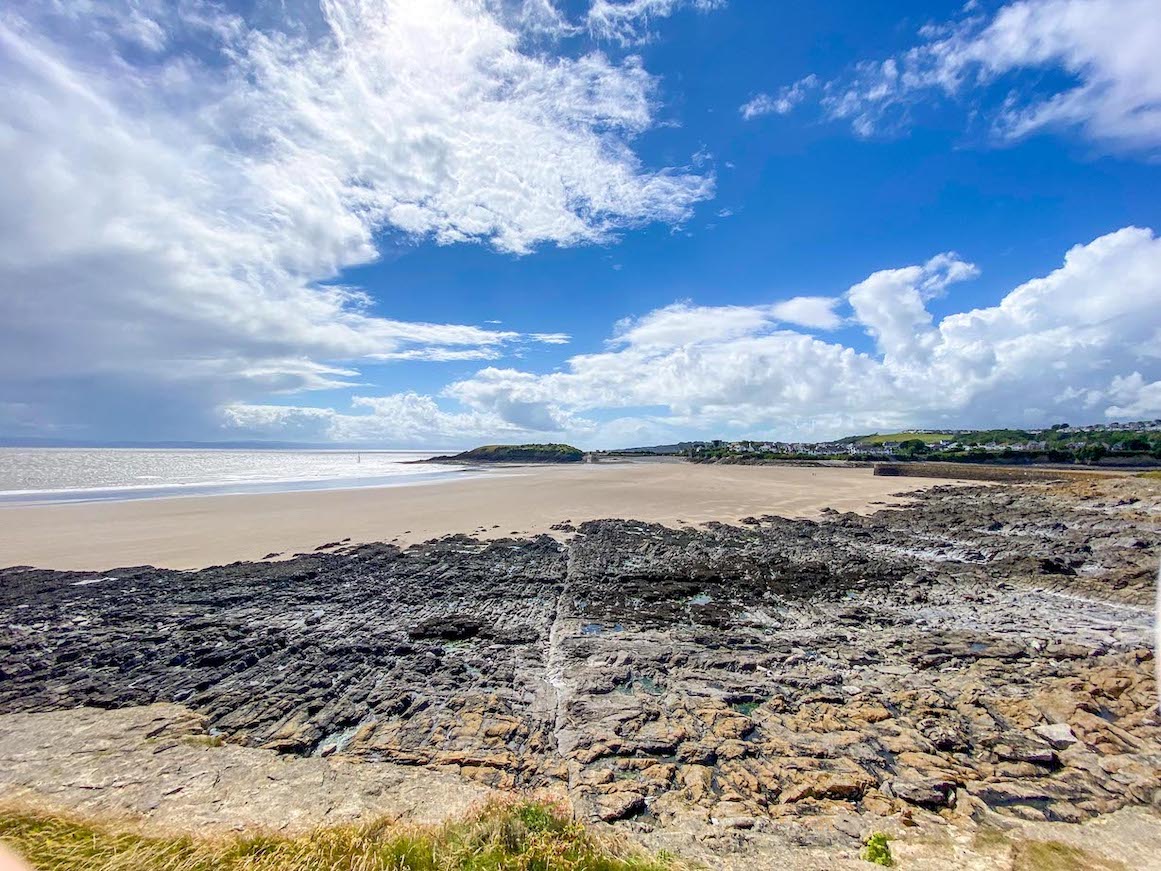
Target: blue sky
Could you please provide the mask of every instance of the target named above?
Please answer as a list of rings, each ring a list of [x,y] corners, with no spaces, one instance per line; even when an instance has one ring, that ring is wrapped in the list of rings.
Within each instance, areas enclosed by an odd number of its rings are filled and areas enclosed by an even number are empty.
[[[105,5],[20,3],[0,14],[0,81],[14,98],[0,108],[0,156],[12,170],[0,184],[0,436],[80,439],[274,439],[446,448],[483,441],[569,440],[592,448],[706,437],[818,438],[908,426],[1027,425],[1161,416],[1161,68],[1161,18],[1148,0],[769,4],[736,0],[464,0],[335,0],[235,5],[120,0]]]

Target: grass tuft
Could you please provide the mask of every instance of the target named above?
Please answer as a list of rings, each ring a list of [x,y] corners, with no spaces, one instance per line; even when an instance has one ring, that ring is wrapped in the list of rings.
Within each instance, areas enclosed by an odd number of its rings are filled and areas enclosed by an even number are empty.
[[[888,841],[890,841],[887,834],[880,832],[870,834],[860,855],[865,861],[882,866],[892,866],[893,862]]]
[[[215,735],[188,735],[179,739],[184,743],[197,746],[216,747],[224,746],[225,742],[221,736]]]
[[[1016,844],[1013,859],[1013,871],[1129,871],[1122,863],[1105,860],[1086,850],[1054,841],[1027,841]]]
[[[562,806],[531,800],[493,800],[463,819],[435,827],[400,826],[384,821],[319,829],[296,837],[261,834],[219,839],[145,836],[107,826],[36,812],[0,811],[0,837],[37,869],[69,869],[73,871],[330,871],[646,871],[680,868],[669,855],[654,858],[622,842],[597,835],[575,821]]]

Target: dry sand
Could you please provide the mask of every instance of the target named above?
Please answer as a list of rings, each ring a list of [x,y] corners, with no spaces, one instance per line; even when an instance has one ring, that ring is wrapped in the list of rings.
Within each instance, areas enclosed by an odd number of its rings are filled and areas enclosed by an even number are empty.
[[[694,465],[689,463],[648,461],[571,466],[521,467],[420,485],[249,495],[202,496],[129,501],[13,506],[0,508],[0,566],[25,565],[58,569],[101,570],[122,566],[145,565],[185,569],[312,550],[319,545],[349,539],[354,543],[396,540],[403,545],[458,531],[491,537],[542,532],[557,522],[619,517],[676,525],[712,521],[735,522],[748,515],[815,516],[822,508],[863,512],[876,510],[895,493],[938,484],[873,476],[870,469]]]

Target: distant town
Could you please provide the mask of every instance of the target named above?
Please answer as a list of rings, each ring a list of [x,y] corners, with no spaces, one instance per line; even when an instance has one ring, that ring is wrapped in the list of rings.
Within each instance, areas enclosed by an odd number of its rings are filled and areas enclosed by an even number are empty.
[[[668,455],[700,460],[736,458],[740,460],[814,459],[819,460],[934,460],[958,462],[1035,462],[1134,465],[1156,465],[1161,459],[1161,418],[1156,420],[1074,426],[1063,422],[1044,429],[1005,429],[983,430],[927,429],[885,434],[856,435],[829,442],[790,442],[769,440],[699,441],[627,449],[606,453],[625,455]]]

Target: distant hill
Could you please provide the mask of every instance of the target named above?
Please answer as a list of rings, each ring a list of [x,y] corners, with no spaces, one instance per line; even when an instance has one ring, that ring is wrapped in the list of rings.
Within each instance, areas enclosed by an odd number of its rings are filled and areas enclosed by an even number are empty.
[[[900,442],[912,440],[918,440],[928,444],[933,444],[943,440],[956,438],[952,435],[937,433],[912,431],[886,434],[878,434],[849,438],[850,442],[859,442],[871,444],[882,444],[886,442]],[[844,442],[849,440],[844,438]]]
[[[584,452],[574,446],[563,444],[522,444],[520,445],[485,445],[451,456],[434,457],[428,462],[523,463],[576,463],[584,460]]]
[[[705,442],[680,442],[673,444],[634,447],[617,449],[605,452],[612,454],[642,454],[675,455],[680,454],[694,447],[703,446]]]

